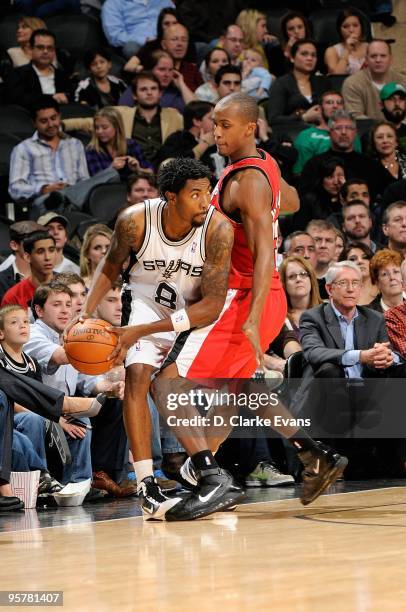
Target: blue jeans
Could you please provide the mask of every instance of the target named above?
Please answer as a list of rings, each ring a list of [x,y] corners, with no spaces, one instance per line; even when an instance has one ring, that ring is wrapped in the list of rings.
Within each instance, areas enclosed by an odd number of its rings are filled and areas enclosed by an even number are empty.
[[[31,412],[14,413],[14,430],[24,434],[30,441],[36,453],[46,467],[45,441],[45,418]]]
[[[93,188],[98,185],[110,182],[119,182],[119,173],[113,168],[110,167],[87,179],[82,180],[73,185],[64,188],[59,192],[68,198],[76,209],[80,211],[84,206]],[[48,194],[37,197],[33,202],[29,213],[30,219],[35,220],[47,211],[44,203],[50,194]]]
[[[42,471],[47,469],[46,464],[39,456],[29,438],[21,432],[14,430],[13,434],[12,455],[12,471],[25,472],[38,470]]]
[[[86,436],[82,439],[76,438],[78,439],[71,438],[67,433],[66,435],[72,458],[72,463],[65,465],[63,471],[62,484],[67,484],[70,482],[80,482],[87,479],[92,478],[91,448],[91,430],[86,430]],[[90,424],[90,420],[87,418],[82,418],[81,421],[88,425]]]

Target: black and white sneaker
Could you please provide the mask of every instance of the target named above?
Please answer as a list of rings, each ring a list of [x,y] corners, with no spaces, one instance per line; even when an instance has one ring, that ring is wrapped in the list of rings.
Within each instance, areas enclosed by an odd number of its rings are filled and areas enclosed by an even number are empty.
[[[314,501],[318,496],[341,477],[348,463],[348,459],[344,456],[340,455],[332,449],[320,443],[317,450],[311,452],[310,450],[299,452],[298,455],[305,468],[302,473],[303,485],[302,493],[300,500],[303,505],[307,505]]]
[[[234,506],[245,497],[245,492],[234,480],[230,474],[221,468],[214,468],[196,472],[198,483],[198,487],[192,494],[185,498],[167,512],[165,517],[167,521],[183,521],[192,520],[206,516],[218,511],[222,511]]]
[[[166,497],[152,475],[143,479],[138,485],[137,492],[141,507],[144,520],[166,520],[166,512],[176,505],[181,501],[180,497]]]
[[[189,456],[180,468],[180,473],[182,480],[181,482],[184,487],[191,490],[195,490],[198,485],[197,473]]]

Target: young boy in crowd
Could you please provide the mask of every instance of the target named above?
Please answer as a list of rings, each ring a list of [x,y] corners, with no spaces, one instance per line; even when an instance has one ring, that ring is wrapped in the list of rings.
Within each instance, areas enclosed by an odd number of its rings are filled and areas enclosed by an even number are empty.
[[[46,466],[45,442],[46,420],[42,417],[17,404],[14,404],[14,434],[16,438],[13,448],[13,467],[15,471],[24,471],[32,469],[41,469],[38,494],[52,494],[61,490],[62,485],[50,475]],[[29,319],[27,310],[18,305],[9,305],[0,309],[0,364],[7,369],[27,376],[41,382],[41,376],[37,361],[23,352],[23,346],[29,337]],[[18,465],[14,464],[18,460]]]

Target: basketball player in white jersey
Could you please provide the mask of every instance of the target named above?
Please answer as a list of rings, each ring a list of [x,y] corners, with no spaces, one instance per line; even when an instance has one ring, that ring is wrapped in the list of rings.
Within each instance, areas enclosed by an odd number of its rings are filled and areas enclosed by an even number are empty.
[[[211,190],[208,169],[195,159],[174,159],[163,167],[158,177],[158,186],[162,197],[131,206],[121,213],[116,224],[109,251],[97,270],[81,315],[71,322],[67,329],[79,318],[91,316],[101,299],[109,290],[121,271],[122,265],[133,250],[138,260],[131,270],[132,308],[128,327],[120,337],[122,355],[126,355],[126,379],[124,403],[124,419],[134,460],[134,467],[144,519],[164,519],[167,511],[180,501],[180,497],[166,498],[154,480],[151,453],[151,424],[147,398],[152,375],[161,365],[166,354],[172,346],[177,333],[193,327],[203,327],[215,321],[221,313],[226,298],[233,236],[233,230],[228,220],[210,205]],[[221,509],[234,504],[245,495],[242,490],[225,471],[221,470],[213,476],[224,483],[215,506]],[[151,323],[155,326],[155,333],[144,336],[139,330]],[[138,332],[136,342],[131,335],[131,326]]]

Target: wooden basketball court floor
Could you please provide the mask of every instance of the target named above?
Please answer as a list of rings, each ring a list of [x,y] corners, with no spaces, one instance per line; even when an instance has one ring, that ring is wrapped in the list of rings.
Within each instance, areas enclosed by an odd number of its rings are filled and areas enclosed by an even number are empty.
[[[238,507],[237,511],[218,513],[202,520],[185,523],[143,522],[135,500],[105,502],[81,507],[1,514],[0,519],[0,590],[63,590],[65,610],[124,611],[195,611],[262,610],[306,612],[354,611],[359,612],[406,611],[406,483],[400,480],[341,483],[306,508],[297,499],[299,488],[250,491],[248,502]]]

